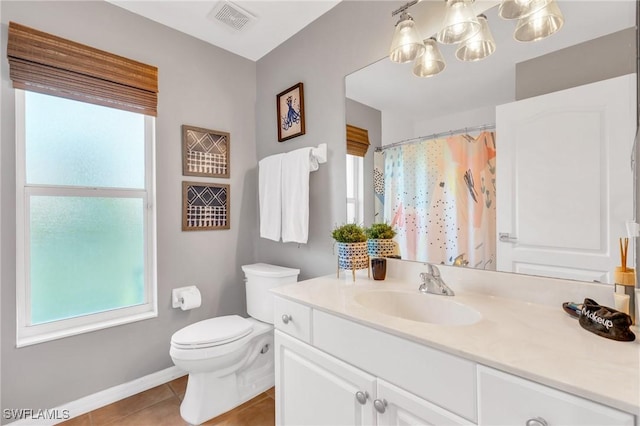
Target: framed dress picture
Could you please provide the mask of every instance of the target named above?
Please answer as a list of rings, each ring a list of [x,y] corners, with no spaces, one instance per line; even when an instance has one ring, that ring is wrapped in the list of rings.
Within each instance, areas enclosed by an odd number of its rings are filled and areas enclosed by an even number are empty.
[[[278,141],[281,142],[305,134],[304,98],[303,91],[303,84],[301,82],[293,86],[278,94],[276,99],[277,107],[278,137]]]

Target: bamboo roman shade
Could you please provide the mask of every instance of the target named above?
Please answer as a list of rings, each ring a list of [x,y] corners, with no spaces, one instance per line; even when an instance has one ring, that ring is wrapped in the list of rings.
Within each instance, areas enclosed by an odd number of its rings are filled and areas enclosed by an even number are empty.
[[[153,116],[157,116],[157,68],[27,27],[10,21],[9,26],[7,52],[10,68],[10,77],[13,82],[13,87],[144,114]]]
[[[346,124],[347,140],[347,154],[363,157],[365,156],[369,146],[368,130],[360,128]]]

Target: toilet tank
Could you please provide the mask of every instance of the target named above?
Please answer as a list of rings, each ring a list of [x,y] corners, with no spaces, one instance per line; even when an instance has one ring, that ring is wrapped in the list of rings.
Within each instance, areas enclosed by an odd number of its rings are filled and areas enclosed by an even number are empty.
[[[274,295],[268,290],[282,285],[297,282],[297,278],[300,271],[296,269],[261,263],[241,266],[245,275],[246,291],[247,311],[250,316],[260,321],[273,324],[274,320]]]

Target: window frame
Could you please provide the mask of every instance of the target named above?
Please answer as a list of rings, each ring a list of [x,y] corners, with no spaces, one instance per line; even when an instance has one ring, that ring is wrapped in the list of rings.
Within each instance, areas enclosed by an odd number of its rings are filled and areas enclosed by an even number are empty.
[[[145,139],[145,189],[104,188],[44,185],[28,185],[26,181],[26,141],[25,136],[26,114],[25,90],[15,89],[16,130],[16,313],[17,319],[16,346],[21,347],[152,318],[157,317],[157,269],[155,187],[155,117],[144,115]],[[29,325],[31,314],[30,310],[29,251],[30,197],[38,195],[119,198],[140,198],[145,206],[144,221],[145,302],[139,305],[121,308],[33,325]]]

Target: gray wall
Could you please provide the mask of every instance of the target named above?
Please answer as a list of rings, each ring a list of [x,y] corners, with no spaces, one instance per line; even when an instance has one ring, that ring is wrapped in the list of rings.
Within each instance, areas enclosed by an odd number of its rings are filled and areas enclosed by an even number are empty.
[[[254,242],[257,238],[255,118],[256,64],[250,61],[130,13],[105,2],[21,2],[1,1],[2,39],[6,38],[8,21],[13,21],[156,66],[159,70],[159,104],[156,124],[157,140],[156,166],[157,175],[158,295],[159,314],[157,318],[22,348],[15,349],[15,177],[14,92],[8,79],[6,45],[2,43],[1,62],[2,132],[0,146],[1,217],[2,384],[2,408],[50,408],[172,366],[168,351],[171,334],[185,325],[212,316],[245,312],[244,288],[240,266],[254,261]],[[181,127],[182,123],[231,132],[231,179],[200,179],[231,184],[231,229],[222,231],[181,232],[181,181],[199,179],[181,176]],[[196,284],[202,292],[203,307],[187,312],[171,308],[171,288]]]
[[[343,1],[257,62],[257,120],[256,127],[258,160],[273,154],[327,142],[329,150],[328,162],[310,176],[310,227],[308,244],[304,245],[278,243],[260,238],[257,243],[257,256],[261,261],[301,268],[300,279],[328,274],[336,271],[336,258],[333,252],[333,241],[330,235],[332,228],[346,221],[345,158],[346,153],[345,130],[345,76],[387,55],[396,19],[391,17],[391,11],[398,7],[398,2],[358,1]],[[303,82],[305,91],[306,134],[282,143],[277,142],[275,95],[299,81]]]
[[[516,64],[516,99],[518,100],[579,86],[636,72],[636,33],[635,28],[629,28],[608,35],[563,49],[526,61]]]
[[[364,188],[363,200],[364,208],[364,225],[369,226],[376,220],[375,216],[374,201],[375,197],[373,189],[374,185],[373,171],[374,163],[374,153],[376,148],[382,146],[382,114],[380,111],[358,102],[351,99],[346,99],[346,123],[350,125],[369,130],[368,131],[370,145],[364,158],[364,180],[363,184]]]

